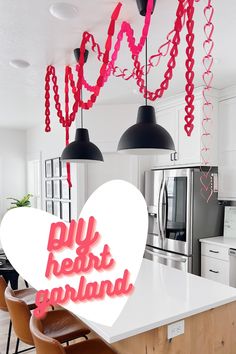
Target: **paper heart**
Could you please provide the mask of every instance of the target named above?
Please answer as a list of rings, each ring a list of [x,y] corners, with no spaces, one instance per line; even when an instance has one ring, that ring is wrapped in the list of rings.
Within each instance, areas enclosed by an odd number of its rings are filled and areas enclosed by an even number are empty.
[[[97,222],[96,229],[101,235],[101,241],[93,247],[92,251],[96,256],[102,251],[105,244],[109,245],[111,254],[116,263],[110,271],[99,271],[94,270],[90,273],[65,276],[59,278],[52,276],[50,280],[44,276],[49,253],[47,249],[49,233],[51,224],[62,220],[46,212],[32,208],[19,208],[8,211],[3,219],[0,230],[1,242],[8,259],[21,276],[29,282],[36,290],[50,289],[68,284],[78,290],[80,275],[85,275],[87,282],[101,281],[107,279],[112,281],[123,276],[124,270],[128,269],[130,273],[129,283],[134,284],[139,271],[145,247],[148,224],[148,219],[146,202],[139,190],[130,183],[120,180],[113,180],[102,185],[92,194],[84,206],[80,216],[87,222],[90,216],[94,216]],[[69,301],[64,307],[80,317],[109,326],[113,325],[120,314],[129,296],[119,296],[111,298],[107,296],[102,300],[96,300],[76,303]],[[68,248],[54,253],[55,257],[59,262],[68,257],[73,259],[77,256],[75,250],[79,245],[75,245],[73,249]]]
[[[206,19],[208,23],[211,23],[214,13],[214,9],[211,5],[207,5],[209,6],[205,7],[204,12],[205,19]]]

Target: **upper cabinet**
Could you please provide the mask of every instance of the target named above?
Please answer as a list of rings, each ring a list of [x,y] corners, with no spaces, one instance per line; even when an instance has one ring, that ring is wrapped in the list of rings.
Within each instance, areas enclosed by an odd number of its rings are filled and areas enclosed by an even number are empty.
[[[235,97],[226,98],[221,101],[219,105],[219,189],[218,198],[222,200],[236,200],[236,140],[235,135],[236,129],[236,89],[234,95]]]
[[[169,132],[173,139],[175,146],[176,152],[171,154],[157,156],[154,163],[155,167],[187,166],[198,166],[202,164],[201,154],[203,129],[202,124],[203,113],[202,109],[203,105],[203,101],[201,91],[195,92],[195,111],[194,128],[190,137],[188,137],[184,129],[185,121],[185,107],[184,96],[180,97],[177,99],[169,99],[164,104],[160,104],[156,112],[157,118],[157,123],[164,127]],[[218,166],[217,155],[217,123],[218,101],[214,90],[214,95],[211,99],[214,105],[213,117],[210,129],[210,135],[208,139],[207,146],[209,149],[207,157],[210,166]]]

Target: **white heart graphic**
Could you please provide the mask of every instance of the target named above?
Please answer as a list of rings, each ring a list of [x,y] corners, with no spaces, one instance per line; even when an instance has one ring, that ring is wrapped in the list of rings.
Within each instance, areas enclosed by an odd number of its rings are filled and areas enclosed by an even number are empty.
[[[49,289],[63,287],[67,284],[78,290],[80,276],[84,274],[87,283],[96,281],[99,283],[103,280],[110,280],[114,283],[117,278],[122,278],[126,268],[130,272],[129,283],[134,284],[140,268],[146,241],[148,222],[148,218],[146,202],[139,190],[130,183],[120,180],[112,180],[99,187],[90,197],[84,206],[80,216],[87,222],[92,215],[96,220],[96,230],[101,234],[101,240],[91,249],[95,255],[99,255],[105,244],[109,245],[112,257],[115,261],[115,265],[111,270],[101,271],[93,270],[89,273],[58,277],[52,276],[49,281],[45,274],[49,253],[47,249],[50,228],[52,223],[61,221],[59,218],[40,210],[32,208],[19,208],[11,210],[4,215],[0,230],[1,241],[6,255],[13,266],[25,280],[38,290]],[[101,300],[86,301],[77,303],[70,301],[63,306],[76,315],[107,326],[112,326],[119,316],[129,296],[124,295],[113,297],[106,296]],[[75,251],[78,246],[76,243],[72,249],[66,248],[53,254],[59,263],[65,258],[74,259],[77,255]]]

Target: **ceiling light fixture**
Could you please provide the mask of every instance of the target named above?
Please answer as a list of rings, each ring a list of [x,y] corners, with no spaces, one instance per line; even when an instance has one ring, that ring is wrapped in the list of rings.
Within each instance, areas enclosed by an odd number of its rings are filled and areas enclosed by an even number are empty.
[[[97,146],[90,141],[88,129],[83,128],[83,110],[81,107],[81,128],[76,129],[75,141],[67,145],[63,151],[61,157],[61,159],[67,162],[78,163],[86,163],[103,162],[103,156],[101,152]],[[80,56],[80,49],[78,48],[74,50],[74,55],[78,63]],[[88,50],[86,50],[84,54],[84,62],[86,63],[88,56]],[[81,94],[82,96],[82,89]]]
[[[118,146],[118,151],[124,153],[134,155],[161,154],[170,153],[175,151],[175,147],[172,138],[168,132],[161,126],[156,123],[155,110],[153,106],[148,105],[147,98],[147,93],[148,83],[147,76],[148,72],[147,61],[147,41],[146,39],[145,54],[145,88],[146,92],[145,99],[145,105],[139,107],[137,121],[134,125],[128,128],[123,134],[120,139]],[[137,4],[141,15],[145,16],[147,4],[147,0],[137,0]]]
[[[56,3],[51,5],[49,9],[49,11],[53,17],[54,17],[60,20],[70,20],[75,18],[78,17],[79,12],[78,8],[74,5],[73,4],[60,2],[61,3]]]
[[[136,0],[139,12],[141,16],[146,16],[147,8],[147,0]],[[155,8],[156,2],[156,0],[154,0],[153,2],[153,6],[152,15],[153,13]]]
[[[26,68],[30,66],[30,63],[24,60],[20,59],[14,59],[10,61],[9,64],[11,66],[18,69],[22,69]]]

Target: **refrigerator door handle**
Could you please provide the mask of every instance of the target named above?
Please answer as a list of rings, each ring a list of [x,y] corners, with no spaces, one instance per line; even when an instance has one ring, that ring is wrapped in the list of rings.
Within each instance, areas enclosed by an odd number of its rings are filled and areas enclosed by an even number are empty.
[[[167,186],[165,182],[165,189],[164,187],[165,193],[165,206],[164,221],[164,225],[163,223],[165,232],[166,233],[167,226],[168,214],[168,195]]]
[[[159,206],[158,211],[159,209],[158,217],[159,215],[159,221],[160,231],[162,239],[164,239],[164,231],[163,214],[163,207],[164,199],[165,185],[165,181],[164,178],[161,186],[159,202]]]
[[[152,251],[148,249],[146,249],[145,252],[146,252],[157,257],[167,259],[173,261],[185,263],[187,262],[187,259],[182,257],[169,256],[153,251]]]

